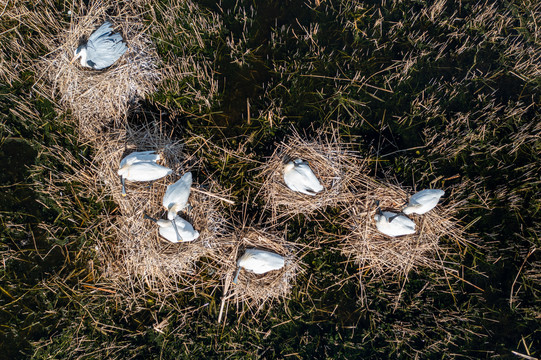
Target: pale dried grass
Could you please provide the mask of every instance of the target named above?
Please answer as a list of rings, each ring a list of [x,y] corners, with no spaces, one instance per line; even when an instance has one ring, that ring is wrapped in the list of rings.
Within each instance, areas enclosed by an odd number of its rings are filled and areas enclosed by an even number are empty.
[[[56,28],[43,35],[43,41],[51,52],[36,64],[37,69],[49,82],[42,91],[51,98],[58,97],[61,104],[72,112],[79,124],[79,133],[81,137],[94,140],[103,129],[112,124],[118,128],[125,124],[128,111],[137,105],[138,100],[155,91],[156,85],[160,78],[159,59],[141,16],[132,12],[130,6],[111,6],[107,2],[95,1],[88,6],[81,4],[73,7],[69,28],[65,28],[59,23]],[[127,52],[114,64],[109,68],[99,71],[83,68],[78,61],[70,63],[82,37],[88,38],[106,19],[113,24],[115,31],[121,33],[128,47]]]
[[[407,200],[414,192],[408,191],[401,187],[387,182],[377,181],[368,177],[359,180],[358,193],[358,199],[348,207],[343,210],[341,222],[351,230],[340,240],[339,247],[342,253],[351,261],[358,265],[361,277],[368,275],[376,279],[391,276],[401,275],[406,278],[409,272],[421,267],[440,268],[445,267],[445,253],[448,251],[441,242],[443,237],[454,243],[459,247],[464,246],[467,242],[464,228],[454,216],[465,203],[453,201],[453,193],[446,189],[446,194],[437,207],[426,214],[420,215],[413,214],[407,216],[415,222],[417,230],[415,234],[397,237],[388,237],[377,230],[374,218],[377,207],[377,200],[382,210],[398,212],[405,206]]]
[[[320,132],[313,140],[305,140],[296,132],[285,141],[279,144],[274,152],[263,166],[259,177],[264,179],[261,187],[260,194],[265,202],[265,207],[271,211],[273,224],[282,220],[291,218],[298,214],[309,216],[315,213],[324,211],[326,207],[342,204],[348,204],[354,200],[356,195],[351,190],[354,183],[358,177],[367,172],[366,162],[360,158],[358,154],[348,148],[348,144],[342,142],[337,130],[332,130],[328,133]],[[314,196],[306,195],[292,190],[287,187],[283,178],[284,158],[294,159],[299,158],[308,162],[310,167],[324,188],[323,191]]]
[[[224,309],[226,317],[230,302],[234,303],[239,318],[248,311],[255,313],[260,312],[266,304],[270,304],[281,301],[289,295],[294,282],[301,269],[301,262],[300,245],[286,241],[286,231],[281,231],[269,228],[265,229],[242,225],[239,225],[227,246],[216,249],[215,258],[217,266],[217,273],[223,281],[224,289],[220,312],[218,321],[221,321]],[[236,262],[246,249],[253,248],[270,251],[285,257],[285,266],[281,269],[258,275],[244,269],[240,271],[237,284],[232,284],[237,268]]]

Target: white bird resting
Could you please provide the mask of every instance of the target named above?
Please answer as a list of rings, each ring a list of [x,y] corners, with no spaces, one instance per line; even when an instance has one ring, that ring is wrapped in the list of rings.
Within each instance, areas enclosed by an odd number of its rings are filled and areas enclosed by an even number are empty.
[[[143,182],[156,180],[166,176],[172,173],[172,170],[156,163],[156,161],[160,159],[160,155],[155,153],[154,151],[145,151],[141,152],[133,152],[120,161],[120,167],[117,173],[121,176],[122,190],[122,195],[126,196],[125,184],[125,180]]]
[[[243,255],[237,260],[237,271],[233,281],[236,285],[241,268],[254,272],[256,274],[262,274],[271,271],[280,269],[285,265],[284,257],[278,254],[264,250],[254,249],[247,249]]]
[[[415,224],[412,220],[405,216],[391,212],[385,211],[382,212],[378,207],[377,213],[375,216],[376,226],[379,231],[384,234],[393,237],[407,235],[415,233]]]
[[[284,180],[286,184],[291,190],[302,193],[307,195],[314,196],[324,189],[315,175],[312,171],[307,162],[301,159],[297,159],[293,161],[290,161],[284,166],[283,173]]]
[[[187,221],[177,215],[172,220],[156,219],[152,218],[145,214],[144,218],[152,221],[156,223],[159,227],[159,234],[164,238],[172,243],[185,242],[193,241],[199,237],[199,232],[193,228],[193,226]]]
[[[113,34],[112,24],[107,21],[91,34],[87,42],[81,45],[75,50],[72,62],[79,58],[82,66],[98,70],[104,69],[112,65],[127,51],[127,47],[123,40],[121,35],[117,33]]]
[[[431,210],[438,204],[439,200],[445,193],[443,190],[435,189],[425,189],[411,196],[407,205],[402,211],[405,214],[424,214]]]
[[[173,184],[168,186],[164,196],[162,204],[168,212],[167,218],[170,220],[174,219],[177,213],[187,207],[188,199],[190,195],[190,191],[192,183],[192,173],[187,171],[178,181]]]

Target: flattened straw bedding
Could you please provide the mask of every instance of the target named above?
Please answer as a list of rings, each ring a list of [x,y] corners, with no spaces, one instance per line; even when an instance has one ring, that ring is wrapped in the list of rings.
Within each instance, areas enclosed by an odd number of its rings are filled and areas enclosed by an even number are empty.
[[[142,130],[129,130],[127,134],[120,131],[103,136],[100,142],[101,146],[95,157],[93,166],[99,183],[89,186],[103,185],[105,192],[110,195],[118,207],[118,213],[107,215],[108,233],[112,235],[116,242],[115,247],[103,246],[104,251],[114,251],[114,257],[103,253],[104,258],[113,263],[105,264],[111,278],[118,280],[118,288],[145,287],[156,293],[167,295],[179,291],[179,286],[189,287],[194,285],[194,277],[198,270],[196,264],[200,258],[209,256],[224,241],[229,231],[228,221],[225,216],[224,203],[220,198],[229,198],[228,193],[220,189],[219,185],[209,179],[199,182],[197,177],[198,161],[182,152],[182,144],[171,141],[168,137],[150,129]],[[168,185],[174,183],[181,175],[190,170],[193,171],[194,181],[192,188],[204,190],[191,192],[189,202],[192,208],[178,214],[191,223],[200,233],[199,238],[190,242],[173,244],[159,236],[157,224],[143,218],[144,214],[157,218],[166,218],[166,211],[162,204],[162,199]],[[174,170],[173,174],[149,184],[127,182],[127,196],[122,197],[120,179],[117,172],[121,158],[133,151],[144,151],[153,149],[163,157],[157,162]]]
[[[444,265],[438,255],[445,251],[440,240],[445,237],[462,244],[466,243],[464,229],[454,217],[460,204],[452,202],[452,194],[446,193],[438,206],[427,213],[422,215],[412,214],[407,216],[416,223],[416,234],[395,237],[390,237],[379,232],[376,227],[374,218],[377,207],[376,202],[379,201],[380,208],[384,211],[391,211],[397,213],[405,206],[406,200],[415,192],[407,191],[398,186],[378,181],[366,177],[359,182],[365,183],[357,200],[350,207],[344,208],[342,222],[352,230],[345,236],[339,244],[341,252],[351,261],[357,264],[361,274],[369,273],[376,278],[383,277],[387,275],[407,275],[410,271],[420,267],[440,268]]]
[[[241,314],[248,310],[259,312],[266,304],[282,300],[288,296],[298,274],[301,270],[299,245],[285,241],[285,231],[281,232],[271,229],[258,229],[250,227],[245,227],[232,237],[230,246],[219,249],[215,255],[218,265],[218,271],[224,282],[224,292],[219,319],[221,320],[225,304],[232,302],[236,305],[237,313]],[[239,274],[237,284],[232,284],[237,268],[237,259],[243,255],[246,249],[252,248],[269,251],[285,257],[285,264],[283,268],[258,275],[248,270],[242,269]]]
[[[321,134],[316,138],[310,141],[302,139],[298,133],[294,133],[288,140],[280,144],[263,167],[260,176],[263,180],[260,192],[266,203],[266,208],[270,209],[273,223],[292,217],[298,214],[311,215],[318,211],[323,211],[326,207],[341,204],[349,204],[356,196],[351,190],[352,185],[360,175],[365,173],[367,168],[366,163],[355,153],[348,149],[347,144],[342,143],[335,129],[329,134]],[[284,182],[283,173],[284,161],[285,157],[292,160],[299,158],[306,161],[324,188],[324,190],[314,196],[306,195],[289,189]]]
[[[155,91],[156,85],[160,78],[159,58],[141,18],[130,11],[128,7],[110,9],[106,3],[98,2],[87,8],[83,6],[74,8],[69,29],[59,28],[55,41],[49,44],[50,53],[37,64],[38,70],[44,74],[50,85],[46,86],[45,93],[52,98],[58,97],[60,103],[70,110],[78,121],[80,137],[93,139],[109,125],[119,128],[125,123],[128,111],[137,105],[138,100]],[[100,71],[82,67],[78,60],[71,62],[75,51],[83,37],[85,40],[108,19],[112,24],[115,32],[120,33],[127,45],[128,49],[115,64],[108,68]],[[51,38],[51,33],[43,35]]]

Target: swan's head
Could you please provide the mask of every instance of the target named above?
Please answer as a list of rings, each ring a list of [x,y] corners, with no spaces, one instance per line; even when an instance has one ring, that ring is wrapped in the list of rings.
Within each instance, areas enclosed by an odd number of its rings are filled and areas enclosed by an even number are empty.
[[[169,220],[173,220],[177,215],[177,213],[181,210],[181,204],[178,204],[176,203],[169,207],[167,217]]]
[[[415,209],[413,207],[407,206],[403,208],[402,213],[403,213],[407,215],[411,215],[410,214],[414,213]]]
[[[127,175],[129,169],[129,165],[124,165],[124,166],[120,168],[117,172],[117,173],[119,176],[123,176]]]
[[[80,58],[80,62],[82,66],[89,67],[90,67],[87,63],[87,53],[86,44],[81,44],[74,52],[74,56],[71,61],[72,64],[75,61],[79,58]]]
[[[286,154],[283,159],[284,168],[283,169],[284,174],[288,173],[289,172],[295,168],[295,166],[298,166],[302,164],[308,164],[307,162],[299,158],[294,159]]]
[[[284,164],[283,171],[284,175],[290,172],[294,169],[295,165],[293,161],[291,161],[289,162]]]
[[[172,220],[158,219],[155,223],[161,227],[171,227],[173,226],[173,222]]]
[[[237,266],[239,267],[243,267],[244,262],[245,262],[250,259],[254,256],[252,252],[246,251],[237,261]]]
[[[173,220],[177,215],[177,213],[185,209],[190,210],[192,209],[192,206],[188,203],[173,203],[175,204],[171,204],[168,208],[168,212],[167,217],[169,220]]]

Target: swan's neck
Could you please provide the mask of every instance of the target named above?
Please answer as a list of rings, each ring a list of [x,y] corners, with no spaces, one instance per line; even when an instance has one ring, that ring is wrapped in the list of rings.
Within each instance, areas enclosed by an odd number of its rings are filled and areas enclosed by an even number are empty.
[[[295,166],[296,165],[292,162],[287,163],[284,167],[283,171],[284,173],[288,173],[288,172],[292,171]]]
[[[80,54],[81,54],[80,58],[80,62],[82,66],[89,67],[90,67],[87,63],[87,52],[86,47],[84,48],[82,48]]]
[[[76,58],[79,58],[81,66],[88,67],[90,67],[87,62],[87,50],[85,45],[81,46],[77,49]]]
[[[117,171],[118,175],[122,176],[127,175],[129,168],[130,165],[125,165],[122,167]]]
[[[168,209],[168,218],[169,220],[173,220],[176,216],[179,211],[183,209],[181,209],[181,204],[178,204],[176,203]]]

